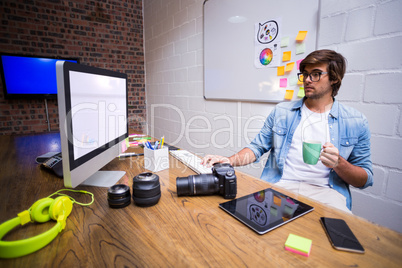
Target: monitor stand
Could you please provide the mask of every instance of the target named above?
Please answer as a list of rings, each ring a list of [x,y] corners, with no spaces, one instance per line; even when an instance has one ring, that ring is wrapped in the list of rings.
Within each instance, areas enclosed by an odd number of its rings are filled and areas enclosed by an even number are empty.
[[[124,176],[126,172],[124,171],[98,171],[95,173],[79,185],[102,187],[110,187],[114,185]]]

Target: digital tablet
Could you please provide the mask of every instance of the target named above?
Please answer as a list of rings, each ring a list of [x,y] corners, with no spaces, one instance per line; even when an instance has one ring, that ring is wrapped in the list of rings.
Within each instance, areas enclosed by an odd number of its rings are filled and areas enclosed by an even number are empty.
[[[220,204],[218,206],[259,234],[264,234],[291,221],[300,217],[314,210],[313,207],[270,188]]]

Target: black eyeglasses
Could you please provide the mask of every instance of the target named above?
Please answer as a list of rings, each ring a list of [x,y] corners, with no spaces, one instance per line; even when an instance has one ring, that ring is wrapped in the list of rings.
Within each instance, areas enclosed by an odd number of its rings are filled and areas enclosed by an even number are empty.
[[[312,82],[318,82],[320,79],[322,74],[326,74],[329,72],[313,72],[309,74],[307,73],[298,73],[298,80],[301,82],[305,82],[308,76]]]

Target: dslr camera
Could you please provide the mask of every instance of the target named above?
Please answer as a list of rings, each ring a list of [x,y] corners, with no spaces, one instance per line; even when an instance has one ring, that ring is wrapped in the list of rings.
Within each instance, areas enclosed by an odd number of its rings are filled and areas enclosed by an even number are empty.
[[[230,164],[226,163],[215,163],[212,168],[212,174],[191,175],[187,177],[176,177],[177,195],[180,196],[209,195],[217,194],[221,195],[226,199],[232,199],[236,197],[237,191],[237,180],[234,168]]]

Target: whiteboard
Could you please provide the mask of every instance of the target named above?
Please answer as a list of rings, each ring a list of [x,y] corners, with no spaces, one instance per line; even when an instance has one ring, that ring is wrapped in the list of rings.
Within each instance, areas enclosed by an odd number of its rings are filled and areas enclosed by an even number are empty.
[[[286,91],[294,91],[293,98],[297,96],[300,86],[296,84],[297,80],[297,61],[301,60],[317,48],[317,36],[319,21],[319,0],[288,0],[284,1],[274,0],[205,0],[204,5],[204,99],[218,99],[266,102],[280,102],[285,100]],[[263,27],[268,25],[271,29],[270,34],[271,41],[262,42],[258,39],[261,33],[264,33]],[[283,75],[278,75],[278,68],[292,62],[296,63],[294,68]],[[299,31],[308,31],[304,41],[295,42]],[[291,61],[283,61],[283,52],[289,52],[291,56]],[[280,85],[281,81],[287,82],[286,86]],[[264,45],[268,49],[262,50]],[[273,35],[274,30],[277,35]]]

